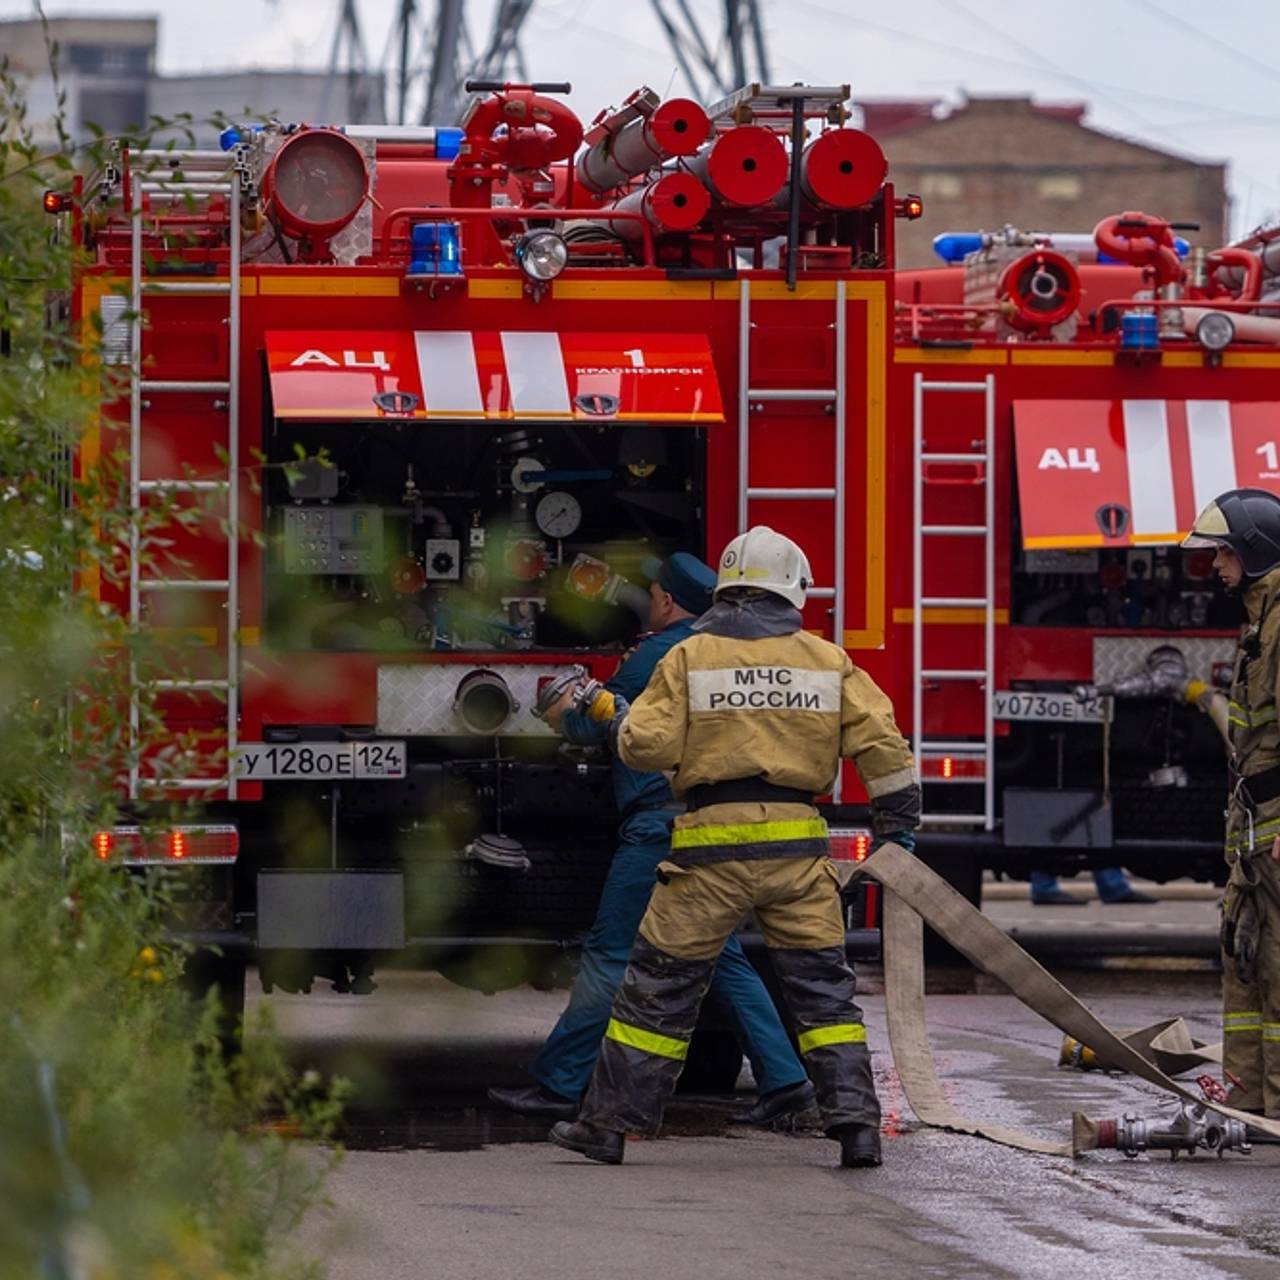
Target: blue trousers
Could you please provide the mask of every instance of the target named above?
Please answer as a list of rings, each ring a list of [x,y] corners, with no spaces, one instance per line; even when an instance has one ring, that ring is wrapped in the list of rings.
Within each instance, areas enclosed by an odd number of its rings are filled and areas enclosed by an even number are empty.
[[[594,921],[583,947],[580,969],[567,1006],[529,1070],[542,1087],[566,1098],[578,1099],[586,1089],[630,955],[655,882],[657,865],[670,855],[669,841],[621,845],[615,854]],[[800,1083],[807,1077],[768,993],[735,936],[730,938],[717,962],[710,990],[728,1007],[761,1093]]]
[[[1115,901],[1124,897],[1132,888],[1123,868],[1116,867],[1096,868],[1093,873],[1099,898],[1102,902]],[[1057,876],[1044,872],[1032,871],[1030,877],[1030,888],[1033,901],[1037,898],[1060,889]]]

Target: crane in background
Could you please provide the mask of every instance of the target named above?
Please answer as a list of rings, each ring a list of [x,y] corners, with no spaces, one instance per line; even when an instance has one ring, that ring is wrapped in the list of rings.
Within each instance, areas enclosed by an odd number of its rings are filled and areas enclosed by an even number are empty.
[[[399,0],[379,68],[393,88],[389,117],[397,122],[446,123],[458,120],[466,104],[466,80],[528,80],[520,34],[536,0],[495,0],[484,41],[473,41],[465,0]],[[707,103],[749,82],[770,80],[766,38],[762,18],[763,0],[705,0],[695,6],[695,0],[649,0],[654,14],[693,96]],[[357,0],[340,0],[338,22],[330,56],[330,75],[347,77],[353,94],[368,83],[369,64],[365,50]]]

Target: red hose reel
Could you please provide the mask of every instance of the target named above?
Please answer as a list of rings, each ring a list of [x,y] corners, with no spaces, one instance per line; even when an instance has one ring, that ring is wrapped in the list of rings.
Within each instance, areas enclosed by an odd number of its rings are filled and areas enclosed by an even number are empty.
[[[1006,320],[1014,329],[1041,338],[1049,338],[1053,328],[1074,314],[1080,304],[1081,288],[1079,275],[1074,264],[1062,254],[1048,249],[1037,249],[1025,254],[1008,264],[1001,275],[996,291]]]

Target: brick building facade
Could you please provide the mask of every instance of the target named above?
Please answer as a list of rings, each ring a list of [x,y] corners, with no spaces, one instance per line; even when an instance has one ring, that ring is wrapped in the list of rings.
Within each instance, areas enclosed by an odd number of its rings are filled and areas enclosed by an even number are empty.
[[[1137,208],[1178,221],[1199,222],[1201,230],[1187,238],[1211,248],[1224,244],[1227,207],[1224,165],[1190,160],[1086,126],[1084,104],[1039,104],[1026,97],[973,97],[943,116],[935,100],[871,101],[861,103],[864,129],[878,140],[888,156],[890,176],[899,194],[911,192],[924,197],[925,217],[913,224],[899,223],[898,265],[909,267],[939,265],[930,247],[934,236],[948,230],[998,230],[1008,222],[1024,230],[1089,232],[1104,215]]]

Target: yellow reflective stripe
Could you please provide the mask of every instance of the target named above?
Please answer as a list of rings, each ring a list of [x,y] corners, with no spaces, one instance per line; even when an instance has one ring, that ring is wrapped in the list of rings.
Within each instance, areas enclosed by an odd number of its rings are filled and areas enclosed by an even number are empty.
[[[606,1037],[633,1048],[655,1055],[682,1062],[687,1056],[690,1044],[686,1041],[654,1033],[610,1018],[606,1032]]]
[[[678,828],[673,831],[671,845],[672,849],[712,846],[766,843],[810,839],[826,839],[829,833],[825,818],[805,819],[754,823],[722,824]]]
[[[1253,847],[1257,848],[1265,844],[1280,834],[1280,819],[1273,819],[1255,825],[1253,829]],[[1227,849],[1232,852],[1238,852],[1249,848],[1249,833],[1247,828],[1235,832],[1227,841]]]
[[[1224,1035],[1246,1032],[1260,1032],[1264,1029],[1260,1014],[1251,1014],[1225,1015],[1223,1019],[1223,1031]]]
[[[1236,1011],[1223,1014],[1223,1019],[1224,1025],[1228,1023],[1240,1021],[1261,1021],[1261,1010],[1257,1011]]]
[[[1277,710],[1274,704],[1254,710],[1231,700],[1228,705],[1228,718],[1231,723],[1244,728],[1258,727],[1271,722],[1277,718]]]
[[[830,1026],[816,1028],[800,1034],[798,1040],[800,1053],[807,1053],[814,1049],[834,1044],[853,1043],[866,1044],[866,1033],[865,1026],[861,1024],[838,1024]]]
[[[1263,1022],[1263,1039],[1267,1041],[1280,1041],[1280,1023],[1274,1022]]]

